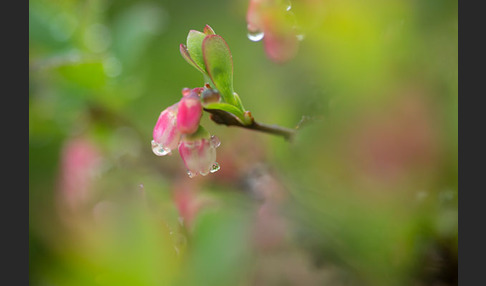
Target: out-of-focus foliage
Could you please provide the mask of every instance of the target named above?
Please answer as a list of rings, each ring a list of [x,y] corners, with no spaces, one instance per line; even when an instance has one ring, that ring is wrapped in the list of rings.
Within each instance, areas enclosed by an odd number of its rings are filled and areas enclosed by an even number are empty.
[[[35,285],[451,285],[457,284],[457,242],[458,46],[457,1],[439,0],[386,1],[382,0],[291,0],[293,14],[304,36],[294,59],[279,65],[267,59],[260,42],[248,41],[246,16],[248,1],[199,1],[31,0],[29,4],[29,220],[30,284]],[[178,156],[156,157],[150,148],[152,130],[161,110],[180,99],[182,87],[202,87],[204,78],[179,54],[179,44],[185,43],[189,29],[202,30],[207,23],[225,39],[231,50],[234,66],[234,88],[257,121],[294,128],[304,116],[310,119],[302,125],[293,143],[278,137],[239,128],[217,125],[205,115],[202,119],[207,130],[222,139],[217,156],[222,170],[204,177],[189,179]]]

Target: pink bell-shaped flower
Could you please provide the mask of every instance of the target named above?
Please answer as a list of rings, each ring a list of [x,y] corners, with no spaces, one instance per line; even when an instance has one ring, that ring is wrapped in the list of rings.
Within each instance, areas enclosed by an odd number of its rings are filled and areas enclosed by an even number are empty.
[[[212,136],[200,125],[198,129],[194,134],[182,136],[183,137],[179,146],[179,152],[187,169],[188,175],[192,178],[198,174],[205,176],[210,173],[214,173],[220,169],[219,165],[216,161],[216,148],[220,145],[220,141],[216,136]]]
[[[200,98],[198,94],[195,89],[188,92],[186,89],[183,89],[183,97],[179,102],[177,118],[177,125],[180,132],[184,134],[191,134],[197,131],[202,114],[203,109]]]
[[[153,139],[151,143],[153,152],[158,156],[170,155],[172,150],[178,147],[179,142],[181,137],[181,133],[177,126],[177,115],[179,102],[162,111],[154,128],[153,133]]]

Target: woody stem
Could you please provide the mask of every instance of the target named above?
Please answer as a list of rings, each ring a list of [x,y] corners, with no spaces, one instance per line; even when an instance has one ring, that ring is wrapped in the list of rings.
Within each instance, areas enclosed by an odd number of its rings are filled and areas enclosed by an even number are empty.
[[[285,139],[289,141],[292,139],[296,132],[296,129],[292,129],[283,127],[276,125],[270,125],[257,122],[254,120],[252,120],[251,124],[245,125],[232,114],[228,112],[222,110],[216,109],[203,109],[211,114],[211,119],[218,124],[222,124],[228,126],[236,126],[248,129],[281,136]]]

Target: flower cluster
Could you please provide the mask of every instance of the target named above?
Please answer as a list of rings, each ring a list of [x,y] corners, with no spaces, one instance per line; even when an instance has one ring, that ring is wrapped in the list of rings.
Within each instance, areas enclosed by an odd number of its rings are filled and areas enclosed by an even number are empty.
[[[216,136],[212,136],[199,124],[202,115],[203,107],[201,100],[201,93],[205,90],[209,91],[212,89],[202,88],[193,88],[195,89],[184,88],[182,91],[182,97],[180,101],[162,111],[153,130],[152,150],[158,156],[170,155],[172,151],[177,148],[182,158],[187,169],[188,174],[191,178],[199,174],[204,176],[219,170],[219,165],[216,161],[216,148],[220,145],[220,141]]]
[[[228,126],[236,126],[282,136],[286,139],[292,138],[294,130],[273,125],[263,124],[255,121],[250,111],[245,109],[239,96],[234,90],[233,83],[233,66],[232,55],[228,45],[224,39],[213,30],[210,26],[206,25],[202,31],[190,30],[187,37],[186,44],[180,44],[180,52],[183,58],[192,66],[202,73],[204,80],[204,86],[192,89],[186,88],[182,89],[182,97],[180,101],[162,111],[153,131],[152,150],[157,156],[169,155],[177,147],[188,171],[188,176],[193,177],[199,174],[204,176],[220,169],[216,160],[216,149],[220,144],[219,138],[210,135],[199,123],[204,110],[210,113],[210,119],[216,123]]]

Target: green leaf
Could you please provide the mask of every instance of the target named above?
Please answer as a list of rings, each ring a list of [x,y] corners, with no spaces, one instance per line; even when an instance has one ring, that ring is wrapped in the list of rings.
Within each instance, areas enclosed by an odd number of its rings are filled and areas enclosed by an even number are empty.
[[[244,122],[244,117],[245,119],[244,112],[237,107],[236,106],[225,103],[211,103],[203,106],[206,109],[213,109],[222,110],[230,113],[234,115],[240,119],[240,121]]]
[[[100,88],[104,86],[106,82],[106,75],[103,68],[103,63],[100,61],[86,61],[72,64],[68,64],[60,66],[57,69],[60,75],[64,77],[68,81],[77,85],[81,87],[87,88],[94,89]]]
[[[214,35],[216,34],[212,28],[208,25],[207,24],[204,28],[203,32],[207,35]]]
[[[180,44],[180,52],[183,58],[190,64],[204,74],[204,75],[206,79],[207,75],[205,71],[194,62],[189,53],[186,46],[182,44]]]
[[[225,102],[232,105],[240,107],[235,99],[233,93],[233,67],[232,56],[228,46],[224,39],[218,35],[207,35],[202,42],[202,49],[206,70],[216,87],[220,92]]]
[[[203,41],[206,36],[206,34],[200,32],[195,30],[190,30],[187,37],[187,50],[193,62],[198,66],[200,70],[205,71],[206,71],[204,61],[203,55],[202,48]]]

